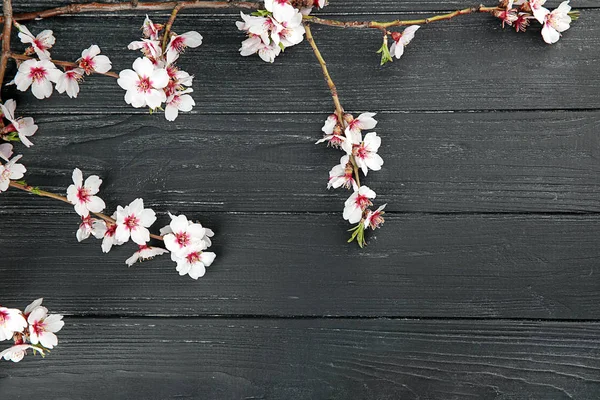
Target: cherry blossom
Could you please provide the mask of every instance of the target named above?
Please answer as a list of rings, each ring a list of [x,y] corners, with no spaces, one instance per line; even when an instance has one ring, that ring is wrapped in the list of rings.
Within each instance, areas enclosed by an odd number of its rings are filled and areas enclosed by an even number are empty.
[[[172,253],[172,258],[177,264],[176,270],[179,272],[180,276],[189,275],[191,278],[196,280],[204,275],[207,267],[211,265],[216,257],[216,253],[210,252],[202,251],[202,246],[194,247],[189,249],[180,257],[175,257]]]
[[[243,21],[237,21],[236,24],[239,30],[247,31],[251,37],[259,37],[264,44],[269,44],[270,42],[271,32],[277,32],[283,28],[275,19],[269,16],[265,17],[261,16],[257,16],[247,15],[242,12],[239,12]]]
[[[153,247],[143,244],[145,245],[139,245],[139,249],[129,258],[125,261],[128,266],[131,266],[138,261],[148,260],[156,256],[164,254],[170,252],[162,248],[157,247]]]
[[[39,343],[44,347],[50,349],[57,345],[58,341],[57,337],[55,333],[61,330],[64,325],[63,316],[58,314],[48,315],[48,309],[42,306],[39,306],[34,308],[28,316],[27,321],[29,324],[29,334],[31,343],[35,345]]]
[[[81,56],[77,61],[80,68],[88,75],[94,72],[101,73],[105,73],[109,71],[112,67],[112,63],[108,57],[104,55],[100,55],[101,49],[96,45],[92,45],[87,49],[83,50]]]
[[[50,54],[48,50],[50,48],[54,45],[56,40],[54,36],[52,30],[44,30],[34,37],[32,33],[28,29],[25,25],[15,24],[15,25],[19,31],[18,36],[22,43],[28,43],[40,59],[41,60],[50,60]]]
[[[529,0],[529,3],[528,3],[534,17],[542,24],[545,22],[545,18],[549,11],[547,8],[543,7],[544,3],[545,5],[546,0]]]
[[[80,224],[76,233],[76,237],[79,243],[84,240],[88,239],[93,232],[93,224],[94,220],[88,215],[86,216],[82,216]]]
[[[185,215],[173,216],[175,215],[171,215],[171,221],[169,225],[169,232],[165,234],[163,238],[167,249],[171,251],[171,253],[177,257],[179,257],[191,248],[193,247],[203,251],[207,246],[203,240],[206,234],[206,229],[200,224],[189,221]],[[163,230],[162,232],[167,232],[167,230]]]
[[[20,310],[2,307],[0,307],[0,341],[12,339],[14,332],[22,332],[27,326],[27,322],[23,316]]]
[[[530,20],[533,18],[530,14],[521,12],[522,13],[518,13],[516,20],[513,22],[513,26],[517,32],[525,32],[527,28],[530,24]]]
[[[43,301],[43,298],[39,298],[35,300],[26,307],[23,313],[24,317],[27,318],[32,311],[39,306],[41,306]]]
[[[17,89],[21,91],[25,91],[31,86],[32,92],[35,97],[39,99],[42,99],[50,97],[52,93],[52,82],[56,83],[61,75],[61,71],[57,69],[55,65],[50,60],[25,60],[19,67],[16,75],[14,81],[17,85]]]
[[[273,43],[269,45],[263,44],[258,50],[258,54],[261,59],[266,62],[273,63],[275,59],[281,52],[281,47]]]
[[[345,135],[353,144],[357,144],[361,142],[360,134],[362,130],[372,129],[377,125],[377,121],[373,117],[377,114],[370,112],[366,112],[360,114],[357,118],[353,118],[352,114],[345,114],[344,117],[347,123],[347,126],[345,130]]]
[[[67,95],[71,98],[76,98],[79,92],[79,83],[83,78],[84,70],[80,68],[76,68],[63,72],[56,82],[56,88],[57,92],[62,93],[66,91]]]
[[[167,65],[172,63],[179,58],[180,53],[184,51],[186,47],[195,48],[201,45],[203,37],[198,32],[194,31],[190,31],[180,35],[174,35],[171,37],[166,49]]]
[[[349,155],[344,155],[340,160],[340,164],[333,167],[329,173],[329,180],[326,188],[335,188],[344,187],[348,189],[352,188],[357,191],[358,187],[354,177],[353,170],[353,166],[349,159]]]
[[[166,99],[166,95],[162,89],[168,85],[169,79],[167,71],[162,68],[156,68],[148,58],[137,58],[133,64],[133,70],[127,69],[120,72],[117,82],[122,88],[126,90],[125,99],[126,103],[131,105],[136,108],[147,106],[153,109],[159,107]]]
[[[162,30],[163,26],[162,24],[156,24],[152,22],[148,16],[149,15],[146,15],[142,28],[143,34],[145,37],[153,40],[157,40],[159,37],[159,31]]]
[[[303,40],[305,32],[304,26],[302,24],[302,14],[297,12],[292,18],[288,20],[281,23],[281,28],[276,31],[272,32],[271,36],[274,42],[279,45],[280,42],[284,47],[290,47],[300,43]]]
[[[542,33],[543,38],[546,43],[551,44],[555,43],[560,39],[561,33],[569,29],[570,28],[571,18],[569,15],[571,8],[568,0],[561,3],[558,8],[546,14],[543,24]]]
[[[115,239],[123,243],[128,241],[130,237],[133,241],[139,245],[143,245],[150,240],[149,232],[148,228],[156,221],[156,216],[153,210],[144,208],[143,199],[138,198],[125,207],[118,206],[116,213],[116,221],[117,227],[115,233]]]
[[[315,144],[326,142],[328,146],[339,147],[343,144],[346,139],[341,132],[341,128],[338,123],[338,119],[335,114],[331,114],[326,120],[322,128],[324,134],[323,138],[318,140]]]
[[[161,42],[157,40],[143,39],[140,41],[133,41],[128,45],[128,49],[133,50],[141,50],[144,55],[151,60],[156,61],[162,54]]]
[[[27,147],[34,145],[28,138],[36,133],[38,126],[34,123],[34,119],[30,117],[20,118],[15,118],[16,104],[15,100],[9,99],[4,104],[0,104],[0,107],[5,118],[11,122],[11,125],[5,127],[5,132],[11,132],[13,129],[17,131],[20,141]]]
[[[179,111],[188,112],[192,110],[193,106],[195,106],[195,102],[192,97],[188,93],[193,92],[193,89],[189,88],[182,91],[177,91],[169,96],[166,101],[165,114],[165,118],[169,121],[174,121],[178,117]]]
[[[345,203],[345,207],[343,213],[343,218],[351,223],[356,223],[360,221],[362,217],[363,211],[368,207],[372,205],[370,199],[374,199],[376,197],[376,193],[367,186],[363,185],[357,190],[347,199]]]
[[[5,351],[0,352],[0,357],[7,361],[18,362],[22,360],[26,354],[27,349],[33,349],[33,350],[44,354],[43,350],[37,347],[35,347],[29,344],[16,344],[9,348],[4,350]]]
[[[418,25],[413,25],[408,27],[401,33],[397,32],[393,32],[392,35],[393,42],[390,47],[389,52],[398,59],[400,59],[404,52],[405,47],[409,44],[414,37],[416,31],[421,27]]]
[[[365,176],[367,175],[369,169],[377,171],[380,170],[384,162],[382,158],[377,153],[378,150],[381,144],[381,139],[374,131],[366,134],[363,141],[359,145],[354,147],[353,151],[357,166],[361,169]]]
[[[385,214],[384,210],[387,204],[384,204],[374,211],[368,209],[363,222],[365,230],[369,227],[373,229],[379,228],[384,222],[383,214]]]
[[[25,166],[16,162],[22,158],[22,155],[17,155],[5,164],[4,165],[0,164],[0,192],[4,192],[9,188],[10,180],[16,180],[21,179],[24,175],[26,171]]]
[[[13,145],[9,143],[2,143],[4,144],[0,144],[0,158],[8,162],[13,153]]]
[[[117,225],[115,224],[108,224],[102,220],[94,220],[92,226],[92,234],[98,239],[102,239],[101,249],[104,253],[108,253],[112,249],[113,245],[122,245],[123,242],[116,240],[115,236]],[[116,220],[116,213],[111,217]]]
[[[288,0],[265,0],[264,3],[265,9],[273,13],[273,17],[279,22],[283,22],[290,21],[298,11],[298,10],[294,8]]]
[[[67,188],[67,198],[74,206],[75,210],[80,216],[87,217],[90,212],[95,213],[100,213],[105,207],[105,202],[96,195],[103,180],[96,175],[90,175],[83,183],[83,174],[79,168],[75,168],[72,175],[73,184]]]

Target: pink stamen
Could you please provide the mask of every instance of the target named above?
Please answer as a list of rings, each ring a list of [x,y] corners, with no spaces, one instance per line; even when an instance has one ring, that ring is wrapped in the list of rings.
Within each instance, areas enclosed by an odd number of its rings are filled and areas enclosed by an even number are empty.
[[[136,228],[139,224],[139,220],[136,216],[132,215],[128,216],[127,216],[124,221],[124,225],[128,228],[126,229],[132,230]]]
[[[140,78],[137,85],[140,92],[144,92],[145,93],[149,92],[152,87],[149,77],[142,77],[144,78]]]
[[[37,81],[42,81],[46,79],[47,71],[42,67],[35,67],[30,69],[29,76],[32,80]]]

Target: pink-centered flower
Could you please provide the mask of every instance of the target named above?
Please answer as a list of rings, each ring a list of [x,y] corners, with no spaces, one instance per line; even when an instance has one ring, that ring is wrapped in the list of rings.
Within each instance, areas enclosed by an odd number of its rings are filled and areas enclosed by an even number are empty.
[[[0,307],[0,341],[13,339],[12,338],[15,332],[22,332],[27,326],[27,322],[23,316],[20,310],[8,308]]]
[[[367,175],[369,169],[377,171],[380,170],[384,162],[382,158],[377,153],[378,150],[381,144],[381,138],[374,132],[370,132],[365,135],[364,140],[360,141],[358,145],[354,145],[350,148],[349,141],[344,143],[341,147],[349,154],[353,154],[355,158],[357,166],[361,169],[365,176]],[[359,132],[359,140],[361,135]]]
[[[181,91],[176,91],[167,98],[165,110],[165,118],[169,121],[174,121],[178,117],[179,111],[188,112],[192,110],[193,106],[195,106],[195,102],[192,97],[188,93],[193,92],[193,89],[189,88]]]
[[[398,59],[403,55],[405,47],[411,42],[415,35],[415,32],[421,27],[417,25],[411,25],[405,29],[402,33],[397,32],[393,32],[392,35],[393,42],[390,47],[389,52]]]
[[[105,73],[109,71],[112,67],[112,63],[108,57],[104,55],[100,55],[101,49],[96,45],[92,45],[87,49],[83,50],[81,56],[77,61],[80,68],[88,75],[94,72],[101,73]]]
[[[349,155],[345,155],[340,159],[340,163],[332,168],[329,173],[329,180],[326,188],[336,188],[343,187],[349,189],[353,188],[355,190],[359,189],[354,177],[353,168],[352,164],[349,160]]]
[[[153,40],[157,40],[159,37],[159,32],[164,27],[160,24],[156,24],[152,22],[148,16],[149,15],[146,15],[142,28],[143,34],[145,37]]]
[[[0,193],[5,191],[9,188],[10,180],[16,180],[21,179],[24,175],[26,171],[25,166],[16,162],[22,158],[22,155],[17,155],[11,159],[4,165],[0,164]]]
[[[166,50],[166,55],[167,65],[172,63],[179,58],[180,53],[181,53],[188,47],[195,48],[201,45],[203,37],[199,33],[195,31],[190,31],[180,35],[174,35],[171,37]]]
[[[147,106],[153,109],[159,107],[166,99],[166,95],[162,89],[168,85],[169,79],[167,71],[162,68],[156,68],[148,58],[137,58],[133,64],[133,70],[127,69],[120,72],[117,82],[122,88],[126,90],[125,99],[126,103],[131,105],[137,108]]]
[[[95,213],[101,212],[105,207],[105,202],[96,195],[103,180],[96,175],[90,175],[83,183],[83,175],[80,169],[75,168],[72,175],[73,184],[67,188],[67,198],[74,206],[76,212],[81,216],[88,216],[90,212]]]
[[[112,249],[113,245],[121,245],[124,243],[116,240],[115,236],[117,225],[115,224],[108,224],[102,220],[94,220],[92,226],[92,232],[97,239],[102,239],[101,249],[104,253],[108,253]],[[116,220],[116,213],[111,217]]]
[[[8,131],[13,129],[17,131],[20,140],[25,146],[29,147],[33,145],[33,144],[28,138],[36,133],[38,126],[34,123],[34,119],[30,117],[20,118],[15,118],[16,103],[13,99],[9,99],[3,104],[0,107],[5,118],[11,122],[12,129],[10,125],[4,128]]]
[[[52,82],[56,83],[58,79],[61,75],[61,71],[57,69],[55,65],[50,60],[25,60],[19,67],[14,80],[18,90],[25,91],[31,86],[32,93],[37,99],[42,99],[50,97],[52,93]]]
[[[529,7],[531,8],[533,16],[542,24],[544,24],[546,15],[549,13],[549,10],[543,6],[546,2],[546,0],[529,0]]]
[[[33,349],[34,353],[36,351],[42,354],[45,352],[41,349],[33,346],[29,344],[16,344],[11,347],[0,352],[0,359],[4,358],[3,359],[7,361],[18,362],[22,360],[26,354],[27,349]]]
[[[364,227],[366,230],[369,226],[373,230],[380,227],[384,222],[383,214],[385,214],[384,210],[387,204],[384,204],[374,211],[368,210],[365,216],[364,222]]]
[[[35,345],[39,343],[46,348],[51,349],[58,344],[58,339],[55,333],[61,330],[64,325],[63,316],[58,314],[48,315],[48,309],[42,306],[38,306],[32,310],[27,319],[29,326],[30,342]]]
[[[185,215],[179,215],[177,216],[171,215],[171,220],[169,227],[170,232],[163,236],[166,248],[171,251],[172,255],[179,257],[193,247],[196,249],[203,250],[207,247],[203,239],[206,234],[206,229],[199,223],[194,223],[188,220]]]
[[[298,11],[291,4],[289,0],[265,0],[264,3],[265,9],[273,13],[273,17],[279,22],[283,22],[290,21]]]
[[[189,249],[179,257],[174,258],[177,264],[176,270],[178,271],[180,276],[188,275],[193,279],[197,279],[205,275],[206,267],[211,265],[216,257],[216,253],[210,252],[202,251],[201,247],[198,247]]]
[[[271,37],[276,44],[281,43],[285,48],[293,46],[302,42],[305,33],[305,29],[302,23],[303,18],[301,13],[297,12],[290,19],[281,23],[281,27],[277,30],[271,33]]]
[[[156,220],[155,212],[151,209],[144,209],[143,199],[138,198],[125,207],[118,206],[116,212],[116,220],[117,226],[115,234],[115,239],[123,243],[127,242],[130,238],[139,245],[143,245],[150,240],[150,234],[148,229]]]
[[[362,130],[371,129],[377,125],[377,121],[373,118],[377,113],[365,112],[367,113],[361,113],[357,118],[353,118],[352,115],[348,114],[344,115],[344,117],[347,121],[347,126],[345,130],[345,136],[349,139],[352,144],[358,144],[361,140],[360,135]]]
[[[149,246],[144,244],[145,245],[140,245],[138,249],[131,257],[126,260],[126,265],[131,266],[137,262],[146,260],[154,258],[156,256],[164,254],[170,252],[162,248]]]
[[[162,54],[162,50],[160,41],[147,39],[143,39],[139,41],[134,41],[129,44],[128,47],[129,50],[141,50],[145,57],[149,58],[154,63]]]
[[[271,40],[271,36],[275,36],[283,27],[273,18],[269,16],[265,17],[261,16],[257,16],[247,15],[242,12],[239,12],[243,21],[237,21],[236,24],[239,30],[247,31],[250,36],[259,36],[263,44],[270,44]]]
[[[343,213],[343,218],[353,224],[359,222],[362,218],[363,211],[368,207],[372,205],[371,199],[373,199],[376,197],[376,193],[367,186],[361,186],[358,190],[353,193],[346,201]]]
[[[83,78],[84,70],[80,68],[76,68],[63,72],[56,82],[56,88],[57,92],[61,93],[66,92],[70,98],[76,98],[79,92],[79,83]]]
[[[52,30],[45,30],[41,32],[36,36],[31,33],[26,26],[18,24],[15,25],[19,31],[18,36],[22,43],[30,44],[34,51],[38,56],[42,60],[46,60],[50,59],[50,54],[48,50],[53,46],[56,40],[54,36]]]
[[[561,3],[559,7],[550,12],[545,15],[545,19],[543,23],[542,34],[544,41],[549,44],[555,43],[561,38],[561,33],[569,29],[570,28],[571,18],[568,13],[572,10],[568,0]]]
[[[90,218],[92,217],[88,215],[86,216],[82,216],[78,229],[76,232],[76,237],[79,243],[84,240],[88,239],[93,232],[93,227],[94,219]]]

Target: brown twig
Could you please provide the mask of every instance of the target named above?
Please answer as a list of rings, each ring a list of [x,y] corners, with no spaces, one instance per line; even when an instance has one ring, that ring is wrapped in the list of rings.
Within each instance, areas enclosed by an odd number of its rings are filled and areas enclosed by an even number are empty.
[[[14,188],[22,190],[39,196],[44,197],[50,198],[64,202],[73,205],[66,197],[50,192],[42,190],[38,188],[14,181],[10,181],[10,186]],[[95,216],[105,221],[110,224],[116,224],[116,220],[104,214],[100,213],[91,213]],[[163,236],[153,234],[149,234],[151,238],[159,240],[163,240]]]
[[[11,0],[3,0],[3,18],[5,22],[3,29],[2,38],[2,51],[0,61],[0,88],[4,81],[4,77],[10,53],[10,43],[12,28],[12,5]]]
[[[176,18],[177,14],[182,7],[181,3],[177,3],[175,7],[173,9],[171,13],[171,15],[165,27],[164,33],[163,36],[162,48],[163,52],[165,52],[169,38],[169,34],[173,24]]]
[[[75,62],[64,61],[51,59],[50,61],[55,64],[65,67],[72,67],[74,68],[79,67],[79,64]],[[24,61],[32,59],[33,60],[37,60],[36,58],[20,54],[10,53],[9,51],[9,58],[17,60]],[[108,71],[110,72],[103,73],[97,72],[93,72],[96,74],[103,75],[115,78],[119,78],[119,75],[117,73]]]

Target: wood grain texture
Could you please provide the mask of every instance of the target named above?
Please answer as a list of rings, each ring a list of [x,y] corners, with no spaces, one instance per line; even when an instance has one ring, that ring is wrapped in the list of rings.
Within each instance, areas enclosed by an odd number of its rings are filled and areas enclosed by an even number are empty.
[[[315,26],[314,34],[338,87],[343,105],[347,110],[368,111],[401,110],[573,109],[598,109],[600,104],[597,88],[600,84],[600,63],[596,62],[596,44],[600,39],[600,31],[596,27],[600,10],[588,10],[554,47],[546,45],[535,27],[524,35],[502,29],[498,21],[487,15],[471,16],[444,24],[433,24],[421,29],[401,60],[381,67],[376,52],[381,42],[379,31],[349,30]],[[244,36],[234,26],[235,16],[182,15],[173,28],[181,32],[197,28],[205,38],[202,47],[188,50],[181,60],[181,67],[196,76],[194,87],[197,113],[323,112],[332,109],[331,99],[311,50],[306,42],[291,48],[271,66],[256,57],[243,58],[237,53]],[[93,42],[112,58],[116,72],[129,67],[140,52],[126,50],[127,43],[138,39],[142,16],[110,16],[111,29],[107,31],[103,18],[77,16],[36,22],[28,27],[35,32],[51,27],[58,39],[52,53],[57,59],[74,60]],[[4,98],[15,97],[26,114],[67,113],[147,113],[140,109],[134,109],[123,101],[124,92],[113,78],[95,76],[87,78],[77,101],[56,93],[49,100],[39,101],[29,93],[15,93],[16,88],[5,89]],[[16,41],[13,48],[23,48]]]
[[[38,118],[40,129],[34,138],[36,145],[24,151],[28,182],[63,194],[70,183],[73,168],[80,167],[88,174],[97,173],[104,179],[102,197],[113,207],[142,195],[150,205],[159,209],[173,207],[183,212],[228,211],[341,212],[348,191],[326,189],[328,172],[339,160],[342,152],[313,143],[321,136],[321,126],[327,114],[205,115],[183,115],[173,125],[160,116],[49,116]],[[600,112],[515,112],[511,113],[455,113],[445,114],[411,113],[380,114],[377,130],[384,141],[380,153],[385,160],[383,171],[370,173],[364,182],[378,192],[378,204],[388,203],[388,210],[408,212],[600,212],[600,194],[598,130],[600,126]],[[0,196],[0,206],[6,210],[24,207],[49,212],[61,205],[30,198],[29,194],[14,190]]]
[[[299,214],[187,213],[216,231],[214,250],[218,258],[205,277],[196,282],[187,277],[179,277],[169,256],[127,268],[123,261],[135,251],[132,243],[115,249],[108,255],[101,254],[99,241],[91,239],[79,245],[75,239],[77,216],[55,214],[20,213],[2,210],[0,246],[3,250],[0,268],[0,291],[4,305],[14,307],[25,301],[39,297],[52,299],[54,309],[67,314],[86,315],[128,315],[193,316],[216,315],[391,316],[589,319],[599,319],[600,283],[598,279],[600,216],[462,215],[389,215],[383,228],[370,237],[369,246],[362,251],[345,243],[346,224],[339,214]],[[161,227],[167,220],[163,213],[155,226]]]
[[[600,390],[600,324],[497,321],[331,320],[258,320],[252,319],[212,320],[148,319],[123,320],[107,319],[69,319],[60,335],[61,345],[45,360],[30,358],[9,368],[4,363],[0,372],[0,389],[7,399],[28,399],[48,396],[47,388],[52,387],[52,398],[69,399],[233,399],[457,399],[593,399]]]

